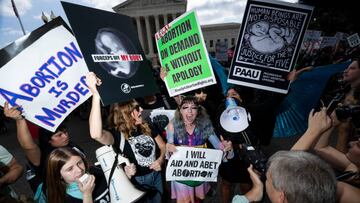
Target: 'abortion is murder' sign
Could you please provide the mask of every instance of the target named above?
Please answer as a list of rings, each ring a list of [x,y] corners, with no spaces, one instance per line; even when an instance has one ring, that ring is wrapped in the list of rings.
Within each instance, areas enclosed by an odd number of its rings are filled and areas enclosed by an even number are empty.
[[[266,0],[248,0],[236,50],[229,73],[228,82],[230,83],[252,87],[282,93],[287,93],[289,86],[289,82],[287,78],[288,73],[292,70],[295,64],[304,33],[310,19],[313,8],[305,5]]]
[[[57,128],[70,112],[90,97],[91,93],[86,86],[85,76],[88,71],[83,56],[73,35],[63,26],[66,26],[62,19],[58,17],[27,35],[17,40],[0,51],[0,103],[2,106],[6,100],[12,106],[21,106],[23,114],[26,119],[48,130],[53,131]]]
[[[166,181],[179,180],[205,181],[208,182],[216,182],[217,180],[218,170],[221,163],[223,152],[220,150],[202,148],[184,147],[176,147],[177,151],[170,157],[166,170]]]
[[[165,78],[165,83],[170,96],[174,96],[180,94],[216,83],[212,68],[210,63],[200,27],[198,23],[196,14],[193,10],[182,15],[163,28],[158,32],[155,35],[156,42],[160,60],[161,66],[165,68],[168,74]]]

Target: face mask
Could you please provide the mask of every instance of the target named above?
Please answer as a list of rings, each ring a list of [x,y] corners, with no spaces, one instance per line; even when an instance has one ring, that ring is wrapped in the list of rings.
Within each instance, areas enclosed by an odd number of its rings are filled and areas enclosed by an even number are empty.
[[[68,183],[66,190],[66,194],[68,194],[68,195],[78,199],[82,199],[83,194],[82,193],[79,188],[77,182],[73,182],[69,184]]]

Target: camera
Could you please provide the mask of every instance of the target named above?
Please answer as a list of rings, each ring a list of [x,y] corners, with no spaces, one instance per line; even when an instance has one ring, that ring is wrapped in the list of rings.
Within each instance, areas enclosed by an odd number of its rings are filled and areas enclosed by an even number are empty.
[[[248,165],[252,164],[254,169],[258,171],[260,174],[260,179],[263,181],[267,180],[266,179],[267,162],[267,158],[263,152],[259,149],[257,149],[250,145],[246,144],[242,144],[243,148],[243,156],[244,160]]]
[[[339,121],[343,121],[349,118],[352,118],[353,124],[354,124],[356,128],[360,128],[360,105],[348,105],[339,107],[335,110],[336,114],[336,115]]]
[[[341,85],[341,88],[335,91],[336,93],[336,94],[332,99],[328,105],[327,108],[327,115],[331,115],[331,114],[338,106],[338,104],[342,102],[345,97],[346,93],[348,93],[350,91],[351,87],[350,85]]]

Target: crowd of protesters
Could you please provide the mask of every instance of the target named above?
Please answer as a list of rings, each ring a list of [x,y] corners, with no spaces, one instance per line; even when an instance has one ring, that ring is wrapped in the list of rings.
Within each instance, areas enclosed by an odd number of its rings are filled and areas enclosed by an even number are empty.
[[[125,143],[121,150],[131,163],[123,169],[130,180],[148,193],[138,202],[168,202],[173,201],[187,203],[202,202],[217,185],[206,182],[191,183],[174,181],[166,183],[163,171],[166,167],[165,153],[175,153],[176,146],[207,147],[222,150],[226,154],[220,167],[220,202],[302,202],[359,202],[360,198],[360,125],[359,97],[360,89],[360,73],[359,54],[357,48],[346,48],[341,40],[335,48],[326,47],[311,55],[301,54],[297,64],[297,70],[310,66],[319,66],[353,60],[341,76],[341,83],[350,88],[342,89],[344,98],[340,103],[350,115],[340,117],[336,110],[327,113],[327,100],[317,112],[312,111],[309,116],[307,130],[289,151],[280,151],[271,156],[268,161],[266,170],[259,176],[259,169],[246,160],[246,146],[251,145],[260,150],[262,146],[270,146],[275,122],[277,107],[286,95],[240,86],[231,86],[224,92],[218,84],[171,98],[168,96],[162,83],[159,69],[154,69],[154,75],[161,86],[162,93],[111,105],[105,116],[100,104],[100,96],[96,88],[101,84],[101,79],[93,73],[87,74],[87,84],[92,93],[91,110],[89,118],[90,137],[104,145],[113,145],[121,148],[121,142]],[[18,106],[11,107],[5,102],[4,107],[4,115],[16,123],[17,139],[29,163],[27,170],[27,179],[34,193],[34,201],[54,203],[70,202],[99,203],[110,202],[106,180],[102,170],[89,161],[81,146],[71,142],[66,126],[62,125],[53,133],[40,128],[38,134],[38,143],[33,139],[27,123]],[[24,169],[4,147],[0,146],[1,177],[0,182],[0,202],[17,202],[18,197],[9,186],[21,176]],[[249,127],[240,133],[228,133],[219,123],[220,116],[226,107],[228,101],[234,101],[236,105],[243,107],[250,113]],[[142,118],[143,108],[150,109],[160,108],[169,109],[176,109],[174,119],[163,129],[157,127]],[[85,172],[91,174],[86,183],[78,180]],[[329,89],[325,89],[324,96],[333,97],[331,91],[339,87],[335,86]],[[337,146],[332,146],[329,141],[331,136],[336,136],[338,141]],[[240,184],[241,194],[234,194],[235,184]],[[140,157],[138,150],[145,150],[146,157]],[[265,183],[267,198],[263,192]],[[261,177],[266,177],[266,183]]]

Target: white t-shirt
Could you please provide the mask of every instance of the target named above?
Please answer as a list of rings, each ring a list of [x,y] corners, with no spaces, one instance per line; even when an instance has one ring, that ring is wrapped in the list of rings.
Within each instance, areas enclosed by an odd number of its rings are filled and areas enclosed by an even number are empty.
[[[1,144],[0,146],[0,166],[4,166],[9,164],[13,158],[13,156],[9,153],[7,149],[5,149]]]
[[[13,158],[12,154],[9,153],[7,149],[5,149],[1,144],[0,146],[0,167],[3,167],[9,164]],[[1,191],[0,189],[0,193],[4,195],[9,195],[14,198],[17,199],[18,197],[16,193],[13,189],[13,188],[8,185],[9,186],[3,187],[2,187]],[[0,177],[4,176],[2,175],[4,174],[0,173]]]

